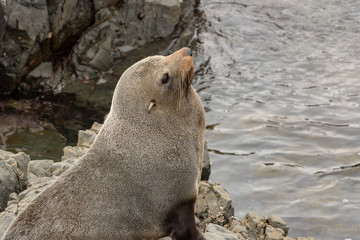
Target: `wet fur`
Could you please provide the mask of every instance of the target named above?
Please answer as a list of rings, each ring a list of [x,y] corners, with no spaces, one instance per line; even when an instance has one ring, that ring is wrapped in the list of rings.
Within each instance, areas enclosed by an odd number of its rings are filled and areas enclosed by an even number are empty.
[[[205,115],[200,99],[190,84],[193,70],[192,58],[186,55],[183,49],[167,57],[157,56],[147,58],[135,64],[124,72],[116,87],[110,112],[93,145],[74,167],[63,175],[51,186],[35,199],[17,218],[7,232],[2,240],[67,239],[122,239],[126,240],[145,239],[156,239],[168,235],[177,240],[190,239],[204,239],[195,227],[194,209],[201,169],[203,150],[203,138],[205,126]],[[171,82],[167,85],[161,85],[161,78],[166,71],[170,74]],[[149,105],[152,100],[155,104],[149,110]]]

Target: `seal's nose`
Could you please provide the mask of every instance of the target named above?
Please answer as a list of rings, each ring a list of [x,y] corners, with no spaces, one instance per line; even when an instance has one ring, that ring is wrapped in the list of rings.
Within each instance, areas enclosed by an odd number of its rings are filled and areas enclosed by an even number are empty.
[[[192,50],[190,48],[186,47],[187,48],[184,48],[186,54],[190,56],[192,56]]]

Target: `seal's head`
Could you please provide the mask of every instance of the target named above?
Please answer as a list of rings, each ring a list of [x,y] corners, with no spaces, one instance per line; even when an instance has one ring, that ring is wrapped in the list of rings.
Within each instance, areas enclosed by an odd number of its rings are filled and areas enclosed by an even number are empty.
[[[121,77],[116,88],[113,100],[112,111],[122,114],[126,111],[126,114],[150,114],[159,111],[171,110],[173,112],[179,110],[182,105],[186,105],[185,101],[192,90],[190,86],[193,74],[194,67],[192,57],[192,51],[188,48],[183,48],[168,56],[154,56],[143,59],[126,70]],[[128,101],[136,101],[131,103]]]

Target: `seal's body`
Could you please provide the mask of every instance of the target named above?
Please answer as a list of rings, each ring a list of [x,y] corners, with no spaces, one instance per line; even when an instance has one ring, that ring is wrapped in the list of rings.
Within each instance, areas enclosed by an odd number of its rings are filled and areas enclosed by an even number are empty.
[[[195,227],[194,208],[201,169],[205,123],[205,115],[200,99],[190,84],[193,72],[193,64],[190,49],[184,48],[167,57],[159,56],[149,57],[135,64],[124,72],[115,89],[111,109],[93,145],[74,167],[62,176],[31,203],[17,218],[7,232],[2,240],[67,239],[122,239],[126,240],[137,239],[156,239],[168,235],[175,239],[204,239]]]

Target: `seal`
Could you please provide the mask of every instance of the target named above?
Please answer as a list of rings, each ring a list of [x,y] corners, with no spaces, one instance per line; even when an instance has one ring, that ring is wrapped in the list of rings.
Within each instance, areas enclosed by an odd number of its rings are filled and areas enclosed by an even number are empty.
[[[191,83],[194,68],[191,49],[183,48],[168,56],[152,56],[139,61],[125,71],[118,82],[113,95],[111,109],[91,148],[76,164],[29,204],[18,216],[6,232],[2,240],[67,239],[122,239],[126,240],[139,239],[156,239],[166,236],[179,240],[205,239],[195,226],[194,208],[201,171],[205,125],[205,113],[201,102]]]

